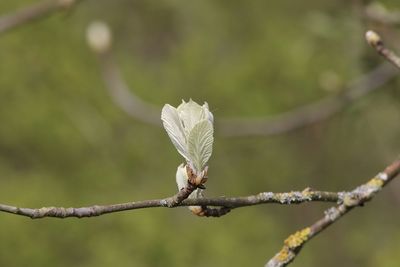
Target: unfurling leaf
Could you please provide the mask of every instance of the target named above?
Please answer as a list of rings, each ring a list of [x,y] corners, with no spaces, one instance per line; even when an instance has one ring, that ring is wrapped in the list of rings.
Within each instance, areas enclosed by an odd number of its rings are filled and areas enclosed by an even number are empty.
[[[162,110],[161,118],[163,122],[164,127],[167,133],[175,147],[182,156],[188,161],[190,160],[187,151],[188,151],[186,143],[186,139],[185,134],[182,123],[179,117],[177,109],[166,103]]]
[[[194,174],[200,179],[204,178],[205,170],[206,165],[212,153],[213,137],[213,116],[209,109],[207,102],[201,106],[192,100],[191,99],[187,102],[183,101],[177,108],[175,108],[168,104],[163,107],[161,117],[165,129],[173,144],[178,151],[185,159],[188,165],[192,170]]]
[[[196,170],[200,171],[204,168],[212,153],[213,137],[213,127],[212,123],[208,120],[204,120],[197,123],[190,132],[188,138],[188,150],[191,162],[194,166]]]

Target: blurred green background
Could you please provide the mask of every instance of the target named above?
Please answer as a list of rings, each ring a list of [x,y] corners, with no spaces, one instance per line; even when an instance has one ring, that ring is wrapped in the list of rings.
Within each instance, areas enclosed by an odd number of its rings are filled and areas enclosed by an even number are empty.
[[[165,102],[175,105],[190,97],[199,102],[207,101],[216,118],[245,116],[250,117],[277,114],[336,93],[341,84],[369,70],[383,61],[364,41],[364,32],[372,25],[359,16],[360,1],[305,1],[136,0],[106,1],[85,1],[71,12],[57,14],[0,35],[0,203],[26,207],[59,206],[80,206],[123,202],[168,196],[176,193],[175,170],[182,161],[163,130],[131,118],[113,103],[103,83],[97,58],[85,44],[86,25],[98,18],[109,23],[114,33],[114,53],[125,78],[137,95],[161,109]],[[291,233],[319,219],[329,204],[311,203],[298,206],[266,205],[239,209],[219,219],[194,217],[186,208],[138,210],[85,219],[33,219],[0,213],[0,266],[261,266],[281,248],[283,240]],[[349,190],[370,178],[400,154],[400,79],[397,79],[352,105],[330,120],[299,130],[278,136],[229,138],[216,136],[207,185],[207,196],[254,194],[263,191],[280,191],[301,190],[307,187],[333,191]],[[399,266],[400,234],[400,179],[396,179],[365,208],[357,209],[307,244],[292,266]],[[0,13],[8,14],[37,0],[0,1]],[[390,28],[382,33],[389,46],[400,52],[398,28]],[[385,1],[389,8],[400,8],[398,1]]]

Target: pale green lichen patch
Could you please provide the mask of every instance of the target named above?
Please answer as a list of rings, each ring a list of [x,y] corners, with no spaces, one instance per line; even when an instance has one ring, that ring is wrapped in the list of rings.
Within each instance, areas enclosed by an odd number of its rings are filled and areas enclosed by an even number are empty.
[[[305,189],[301,192],[303,199],[308,200],[306,201],[311,201],[314,193],[311,189],[312,188],[307,188]]]
[[[311,198],[310,194],[304,194],[303,192],[295,191],[291,191],[293,192],[283,193],[278,193],[274,195],[276,195],[276,199],[282,204],[286,204],[299,203],[305,201],[310,201],[311,199]]]
[[[291,249],[297,248],[301,246],[305,241],[307,241],[311,232],[311,229],[308,227],[298,231],[287,238],[284,242],[285,246],[286,246]]]
[[[310,188],[306,188],[301,192],[303,196],[303,197],[307,197],[311,198],[312,194],[312,192]]]
[[[383,180],[378,177],[376,177],[372,179],[366,184],[369,186],[371,186],[375,187],[380,188],[383,186],[384,182]]]
[[[355,206],[359,204],[359,199],[355,196],[351,194],[346,194],[343,199],[343,204],[348,207],[350,207]]]

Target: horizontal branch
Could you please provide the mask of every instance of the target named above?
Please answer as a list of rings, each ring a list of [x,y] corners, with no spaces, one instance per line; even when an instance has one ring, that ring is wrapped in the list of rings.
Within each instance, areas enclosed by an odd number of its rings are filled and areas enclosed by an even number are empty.
[[[345,193],[342,203],[325,211],[325,216],[310,226],[299,231],[293,234],[286,239],[283,248],[264,266],[269,267],[281,267],[286,266],[292,262],[299,253],[302,247],[312,238],[340,219],[342,217],[354,208],[360,206],[371,200],[381,189],[400,173],[400,160],[397,160],[387,167],[384,171],[380,173],[363,185],[359,186],[349,193]]]
[[[29,217],[33,219],[48,217],[64,218],[71,217],[76,217],[78,218],[99,216],[105,214],[124,211],[148,208],[163,207],[171,208],[181,206],[211,206],[222,207],[229,210],[235,208],[272,203],[288,205],[291,204],[298,204],[306,202],[341,202],[346,193],[342,192],[338,193],[331,192],[317,191],[306,189],[302,191],[298,191],[283,193],[263,192],[256,195],[252,195],[243,197],[223,197],[209,198],[187,199],[180,202],[177,200],[177,196],[182,194],[183,189],[172,197],[161,199],[157,199],[140,201],[117,204],[109,205],[97,205],[86,207],[73,208],[55,207],[44,207],[36,209],[28,208],[21,208],[4,204],[0,204],[0,211]],[[204,216],[213,216],[214,209],[206,209]]]

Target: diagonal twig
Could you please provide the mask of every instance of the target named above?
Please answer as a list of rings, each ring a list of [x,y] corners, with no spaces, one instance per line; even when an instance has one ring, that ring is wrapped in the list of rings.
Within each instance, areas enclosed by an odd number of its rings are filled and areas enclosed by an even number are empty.
[[[385,46],[381,38],[376,32],[372,31],[367,31],[365,35],[367,42],[383,57],[388,61],[398,68],[400,69],[400,57],[396,55],[393,51],[385,47]]]
[[[83,0],[46,0],[23,8],[19,10],[14,13],[8,15],[4,15],[0,17],[0,33],[3,33],[7,31],[22,25],[44,17],[56,12],[66,10],[71,8]]]
[[[352,191],[346,194],[343,199],[343,203],[335,207],[332,207],[325,211],[325,216],[310,226],[299,231],[289,236],[284,242],[284,246],[273,258],[269,260],[265,267],[281,267],[286,266],[292,262],[299,253],[302,247],[312,238],[340,219],[342,217],[354,208],[362,205],[369,201],[387,184],[400,173],[400,160],[397,160],[390,165],[384,170],[366,183],[356,188]]]

